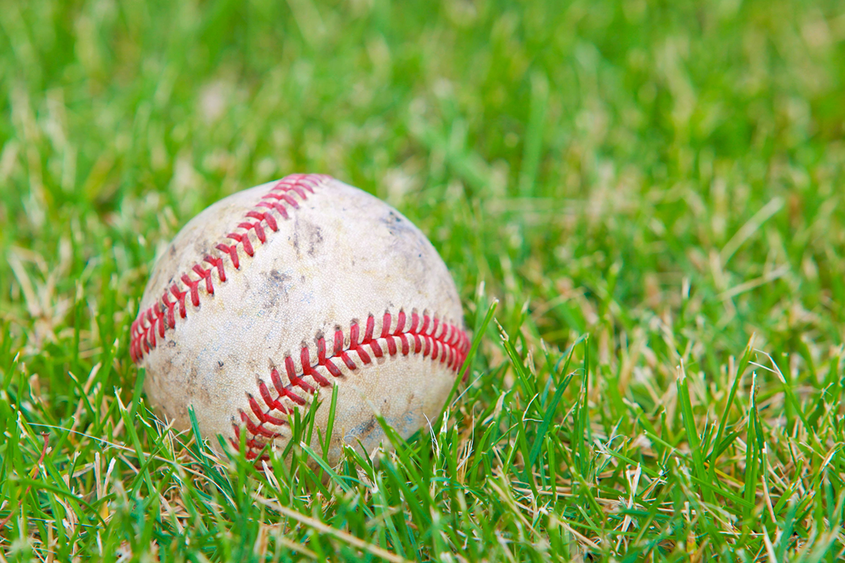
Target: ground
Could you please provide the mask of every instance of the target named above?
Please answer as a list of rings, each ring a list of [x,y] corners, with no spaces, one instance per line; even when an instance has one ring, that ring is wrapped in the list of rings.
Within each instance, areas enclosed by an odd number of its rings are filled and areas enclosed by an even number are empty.
[[[309,0],[33,1],[3,3],[0,21],[0,561],[282,561],[291,559],[488,561],[617,560],[835,561],[845,556],[845,412],[842,406],[845,303],[845,12],[836,0],[581,1],[313,2]],[[217,459],[191,434],[173,435],[150,412],[129,354],[129,330],[155,256],[189,218],[224,195],[295,172],[325,172],[386,199],[427,233],[454,275],[474,341],[465,379],[435,427],[373,461],[352,455],[337,467],[321,466],[314,451],[297,448],[291,470],[279,462],[263,473],[239,456]]]

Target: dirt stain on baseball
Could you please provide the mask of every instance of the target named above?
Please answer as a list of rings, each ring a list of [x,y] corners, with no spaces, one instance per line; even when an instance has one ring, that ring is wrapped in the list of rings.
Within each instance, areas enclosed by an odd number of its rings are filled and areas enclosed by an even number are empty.
[[[194,394],[194,390],[196,387],[196,382],[198,374],[198,369],[194,366],[192,366],[188,376],[186,389],[188,397],[192,398]]]
[[[264,308],[271,309],[276,307],[281,299],[288,304],[288,289],[290,286],[291,277],[277,269],[273,269],[265,274],[266,287],[266,291],[262,292],[265,298],[263,304]]]
[[[298,257],[301,257],[303,249],[308,256],[313,257],[316,255],[318,249],[323,243],[323,237],[320,226],[309,221],[303,220],[296,218],[294,225],[294,230],[292,239],[292,243]]]
[[[386,226],[389,233],[395,237],[404,234],[408,229],[402,217],[393,211],[389,211],[389,213],[381,218],[381,223]]]

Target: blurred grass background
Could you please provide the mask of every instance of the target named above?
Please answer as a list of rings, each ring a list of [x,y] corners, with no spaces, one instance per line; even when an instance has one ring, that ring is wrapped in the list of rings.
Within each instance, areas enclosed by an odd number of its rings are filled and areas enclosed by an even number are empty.
[[[468,326],[478,327],[493,297],[500,304],[473,365],[469,388],[454,406],[447,436],[475,477],[446,464],[440,486],[472,496],[467,510],[454,495],[423,500],[427,515],[410,508],[401,482],[428,486],[413,470],[432,447],[424,435],[398,463],[385,514],[373,519],[352,508],[382,502],[363,478],[357,494],[299,500],[299,511],[404,558],[537,559],[584,556],[834,560],[841,555],[845,465],[841,399],[845,278],[845,7],[833,0],[794,0],[446,2],[359,0],[348,2],[31,0],[0,5],[0,435],[1,550],[9,560],[90,557],[106,559],[273,560],[294,556],[287,542],[339,558],[378,556],[313,526],[281,527],[279,511],[255,513],[249,495],[232,500],[230,512],[215,508],[219,498],[180,473],[195,461],[156,428],[134,389],[136,371],[128,356],[128,331],[154,255],[192,215],[229,193],[294,172],[325,172],[386,199],[419,225],[441,252],[466,300]],[[569,351],[580,370],[568,390],[557,364],[581,334],[590,338]],[[234,492],[267,483],[240,470],[226,477]],[[476,447],[486,427],[498,428],[483,450]],[[294,474],[278,486],[302,496]],[[174,463],[142,462],[146,450]],[[409,525],[391,537],[391,518]],[[98,436],[129,447],[129,452],[98,442]],[[199,494],[201,508],[178,508]],[[537,435],[540,454],[524,455]],[[50,446],[39,466],[45,428]],[[550,425],[536,424],[551,409]]]

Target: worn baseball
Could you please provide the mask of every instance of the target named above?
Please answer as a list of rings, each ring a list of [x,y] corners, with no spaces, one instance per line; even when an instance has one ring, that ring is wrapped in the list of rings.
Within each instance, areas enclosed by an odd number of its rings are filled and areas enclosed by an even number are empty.
[[[136,364],[147,369],[143,387],[152,406],[179,430],[190,427],[189,409],[193,409],[202,435],[219,451],[219,434],[237,450],[243,440],[249,460],[283,450],[290,438],[294,410],[304,414],[315,400],[320,402],[314,425],[326,433],[333,388],[337,389],[336,409],[327,460],[338,461],[344,443],[371,451],[381,444],[385,434],[374,416],[378,413],[405,439],[437,418],[469,349],[460,300],[448,270],[430,242],[409,220],[383,201],[325,175],[294,175],[239,192],[213,204],[189,222],[159,257],[142,298],[140,311],[131,328],[131,357]],[[314,431],[311,446],[323,453]]]

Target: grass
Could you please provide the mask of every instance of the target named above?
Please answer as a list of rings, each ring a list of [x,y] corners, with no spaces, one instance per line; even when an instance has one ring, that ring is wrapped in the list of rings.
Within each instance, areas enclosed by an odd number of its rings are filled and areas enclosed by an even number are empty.
[[[0,511],[0,561],[285,561],[290,559],[487,561],[606,560],[836,561],[845,556],[845,411],[843,407],[845,298],[845,11],[836,0],[791,0],[455,2],[175,1],[6,2],[0,10]],[[223,195],[296,171],[326,172],[387,199],[426,231],[454,274],[477,345],[463,383],[432,434],[422,433],[376,463],[351,452],[339,466],[307,469],[312,452],[294,447],[294,463],[261,474],[240,458],[216,459],[193,434],[173,435],[147,408],[129,353],[129,327],[155,255],[190,217]]]

